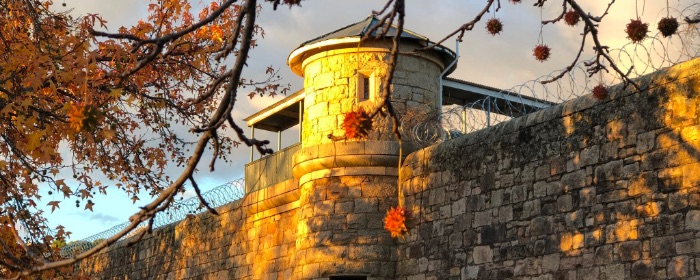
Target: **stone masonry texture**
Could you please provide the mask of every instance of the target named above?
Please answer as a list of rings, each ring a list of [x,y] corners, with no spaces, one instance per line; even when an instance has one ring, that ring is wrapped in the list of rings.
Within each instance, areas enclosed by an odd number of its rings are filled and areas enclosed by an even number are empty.
[[[401,171],[401,186],[411,218],[409,236],[398,244],[396,279],[700,279],[700,113],[700,60],[696,59],[640,79],[639,85],[650,89],[640,94],[615,86],[609,98],[601,101],[587,96],[415,152],[407,158]]]
[[[414,152],[407,156],[398,172],[402,181],[390,173],[319,178],[313,177],[294,190],[301,193],[297,201],[255,214],[248,209],[255,198],[251,196],[219,208],[220,215],[200,214],[157,230],[132,247],[119,243],[78,264],[75,268],[93,279],[327,279],[344,271],[377,279],[700,279],[700,113],[700,59],[696,59],[638,79],[639,86],[650,89],[640,93],[616,85],[607,99],[599,100],[586,96],[519,118]],[[383,213],[398,202],[397,186],[401,192],[410,217],[408,224],[409,232],[405,238],[393,239],[381,229]]]

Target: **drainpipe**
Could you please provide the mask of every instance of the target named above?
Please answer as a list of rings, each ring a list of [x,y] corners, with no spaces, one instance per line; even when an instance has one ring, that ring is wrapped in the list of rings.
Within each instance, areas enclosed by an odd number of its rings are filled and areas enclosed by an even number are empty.
[[[456,53],[455,54],[456,56],[452,63],[444,69],[444,71],[440,74],[439,81],[439,90],[438,107],[440,108],[442,107],[443,99],[443,78],[446,73],[456,64],[459,58],[459,42],[456,38],[455,43],[455,49]]]

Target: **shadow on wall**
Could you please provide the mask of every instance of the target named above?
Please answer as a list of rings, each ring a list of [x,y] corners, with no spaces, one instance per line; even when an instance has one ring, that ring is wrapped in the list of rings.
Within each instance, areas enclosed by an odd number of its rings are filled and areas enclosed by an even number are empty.
[[[383,217],[386,209],[396,204],[396,176],[345,176],[316,179],[302,184],[299,215],[296,263],[298,272],[293,279],[311,279],[352,275],[357,276],[367,276],[371,279],[393,279],[396,258],[395,243],[383,228]]]
[[[700,274],[700,240],[695,237],[700,231],[700,79],[700,59],[696,59],[640,79],[642,86],[651,85],[648,91],[635,94],[615,86],[609,99],[600,101],[588,96],[431,147],[409,156],[402,170],[403,189],[414,220],[409,237],[399,245],[397,276],[416,277],[499,279],[543,276],[547,279],[620,279],[683,278]]]
[[[122,246],[126,243],[117,244],[106,251],[80,263],[77,269],[94,279],[246,279],[252,276],[264,276],[268,279],[289,279],[293,272],[296,233],[295,210],[290,211],[255,220],[253,216],[245,215],[242,199],[216,209],[221,214],[217,216],[206,213],[188,218],[179,223],[163,227],[154,231],[153,235],[148,235],[140,242],[130,247]]]

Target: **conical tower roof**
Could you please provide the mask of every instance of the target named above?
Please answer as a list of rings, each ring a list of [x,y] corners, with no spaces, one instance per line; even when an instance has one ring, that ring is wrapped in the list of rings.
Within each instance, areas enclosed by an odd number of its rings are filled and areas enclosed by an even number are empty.
[[[371,15],[363,20],[346,26],[302,43],[299,47],[292,51],[288,58],[288,63],[294,72],[299,75],[302,75],[300,65],[304,58],[325,50],[345,47],[349,44],[356,44],[371,30],[370,38],[374,38],[383,31],[381,27],[374,29],[381,21],[375,15]],[[424,36],[404,28],[400,37],[402,41],[409,41],[417,43],[422,46],[426,46],[435,45],[428,38]],[[456,54],[451,50],[443,46],[439,45],[433,49],[440,53],[446,65],[450,65],[450,63],[456,59]],[[397,27],[393,24],[381,39],[388,38],[393,38],[397,31]],[[447,72],[452,72],[454,68]]]

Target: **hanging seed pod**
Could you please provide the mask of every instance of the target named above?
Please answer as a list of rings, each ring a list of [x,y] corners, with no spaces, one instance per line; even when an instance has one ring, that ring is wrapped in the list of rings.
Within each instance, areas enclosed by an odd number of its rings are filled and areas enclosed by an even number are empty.
[[[603,84],[599,84],[593,88],[592,92],[594,97],[599,100],[603,100],[603,99],[607,98],[608,94],[607,86],[606,88]]]
[[[565,13],[564,18],[565,23],[570,26],[574,26],[577,25],[581,18],[578,12],[573,10],[569,10],[569,11]]]
[[[372,129],[372,125],[373,123],[371,117],[361,107],[358,111],[354,112],[350,112],[345,114],[345,118],[343,122],[343,126],[346,135],[348,139],[364,139],[369,133]]]
[[[635,20],[631,20],[631,22],[626,25],[626,32],[630,40],[635,43],[639,43],[646,37],[648,32],[649,32],[648,27],[649,23],[643,23],[640,18]]]
[[[543,62],[547,60],[550,56],[551,52],[551,48],[546,45],[542,44],[541,45],[537,45],[533,50],[533,54],[538,61]]]
[[[486,26],[487,31],[492,35],[494,35],[498,34],[502,31],[503,27],[503,26],[502,22],[498,19],[497,18],[493,18],[489,20],[488,19]]]
[[[659,21],[658,25],[658,29],[662,34],[664,37],[668,37],[676,33],[677,30],[679,26],[679,21],[675,18],[671,17],[669,18],[663,18]]]

